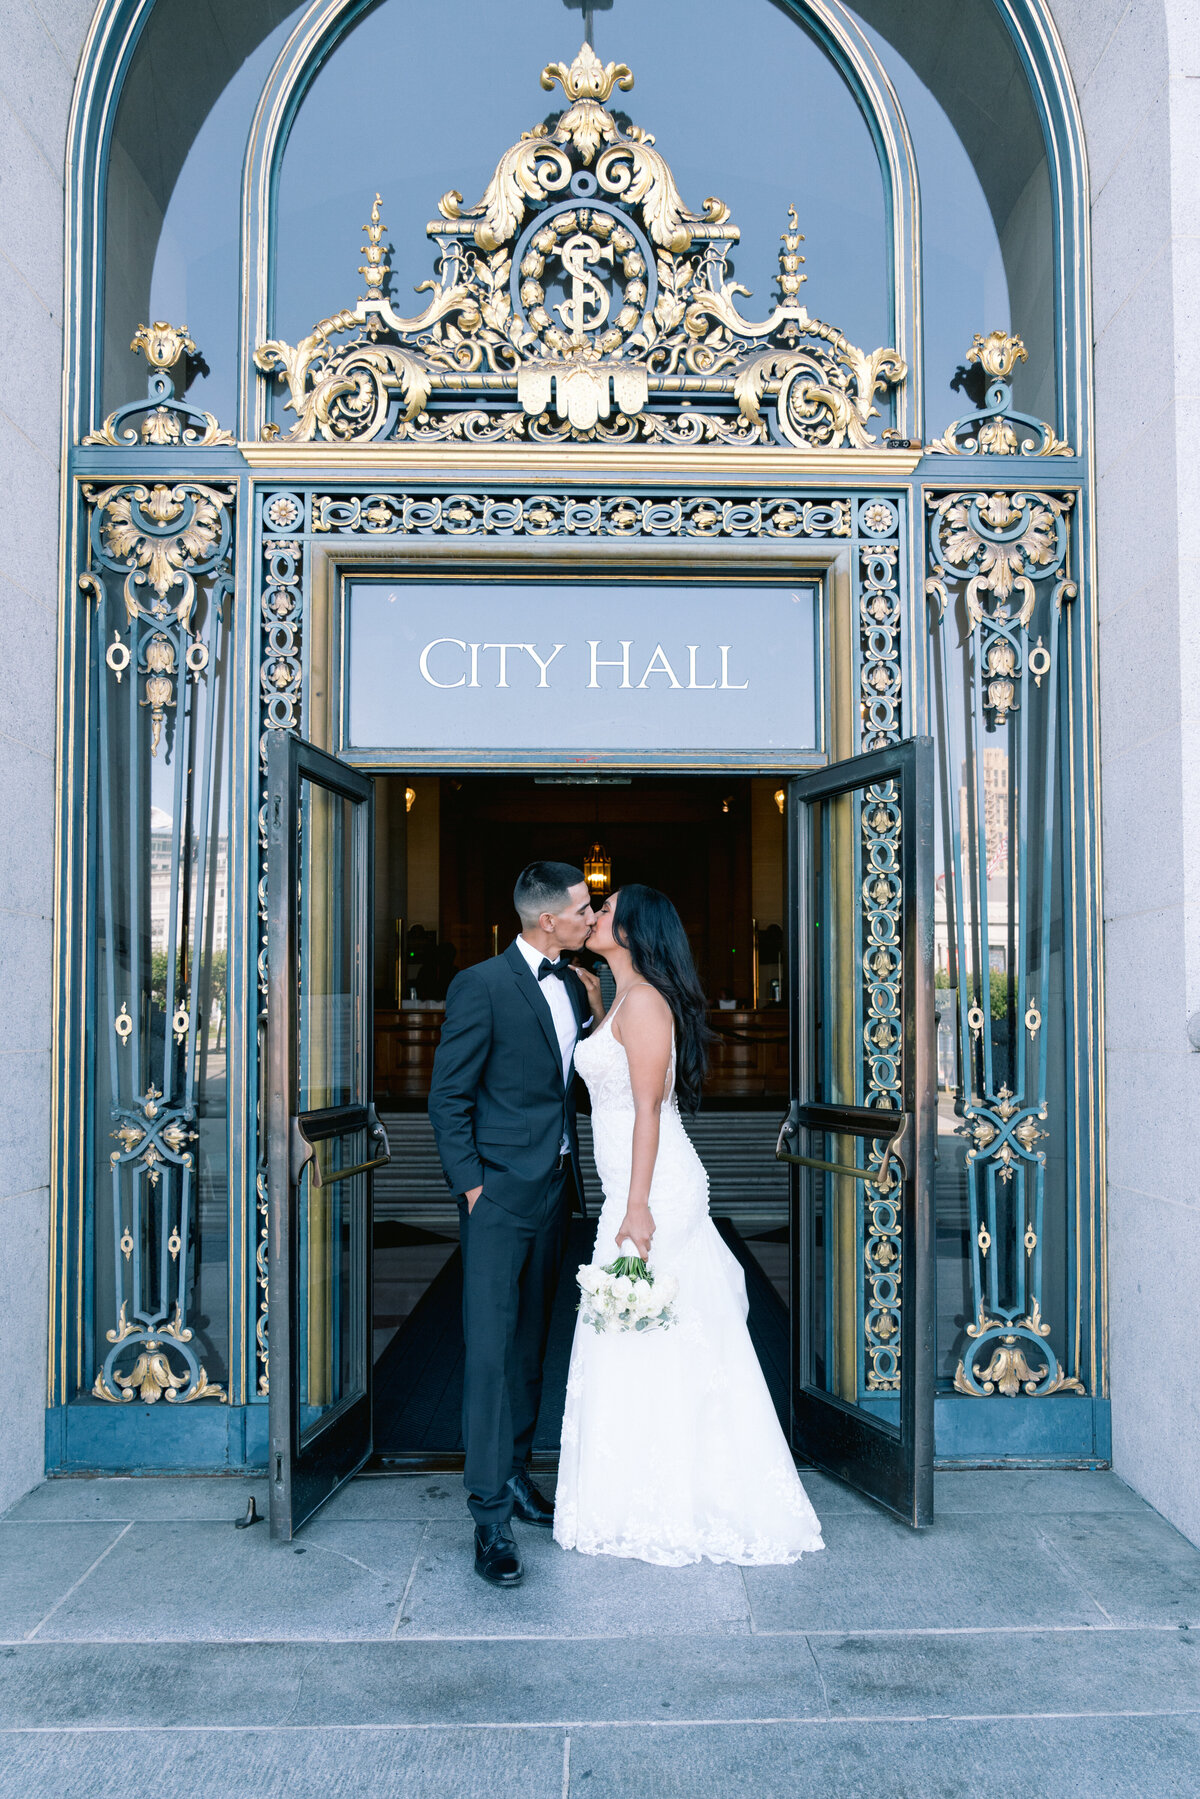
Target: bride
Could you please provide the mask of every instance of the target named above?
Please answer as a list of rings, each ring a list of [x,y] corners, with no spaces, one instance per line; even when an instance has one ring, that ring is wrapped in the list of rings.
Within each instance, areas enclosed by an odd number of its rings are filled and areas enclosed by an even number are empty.
[[[705,1005],[681,920],[667,896],[646,886],[626,885],[602,906],[586,947],[606,960],[617,984],[613,1004],[576,1052],[575,1065],[590,1089],[596,1162],[605,1194],[593,1256],[599,1266],[615,1259],[619,1243],[630,1241],[655,1273],[677,1278],[676,1323],[666,1330],[597,1333],[581,1321],[576,1326],[567,1388],[553,1534],[562,1547],[679,1567],[703,1558],[746,1565],[790,1562],[823,1546],[819,1523],[800,1483],[746,1328],[748,1307],[743,1271],[709,1219],[707,1175],[680,1121],[679,1100],[694,1110],[707,1064]]]

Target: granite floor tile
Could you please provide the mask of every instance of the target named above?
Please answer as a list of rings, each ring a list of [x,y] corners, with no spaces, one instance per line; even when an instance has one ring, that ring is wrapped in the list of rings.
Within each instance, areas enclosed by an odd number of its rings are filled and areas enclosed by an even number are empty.
[[[935,1473],[935,1516],[974,1512],[1028,1516],[1044,1513],[1106,1512],[1144,1513],[1150,1510],[1145,1501],[1110,1471],[1052,1470],[962,1470]]]
[[[207,1520],[219,1522],[242,1514],[251,1491],[265,1515],[267,1488],[265,1478],[226,1476],[139,1477],[48,1480],[18,1501],[5,1517],[15,1520]],[[1025,1514],[1105,1511],[1148,1512],[1147,1503],[1110,1472],[1077,1471],[988,1470],[939,1472],[935,1477],[935,1514],[980,1512]],[[467,1515],[460,1474],[434,1475],[369,1475],[352,1480],[322,1509],[325,1516],[392,1519],[447,1517],[450,1521]],[[819,1514],[847,1513],[880,1516],[874,1503],[834,1477],[814,1469],[801,1468],[801,1478]],[[553,1493],[553,1476],[538,1477],[545,1492]]]
[[[1069,1569],[1036,1538],[1026,1520],[947,1517],[920,1533],[879,1513],[871,1518],[830,1516],[824,1530],[826,1550],[789,1567],[744,1569],[755,1630],[830,1631],[937,1628],[949,1624],[972,1628],[1102,1625],[1105,1617]]]
[[[882,1509],[873,1501],[835,1477],[810,1468],[800,1468],[798,1472],[806,1492],[819,1517],[846,1514],[854,1514],[866,1517],[879,1517]]]
[[[184,1728],[290,1724],[388,1726],[553,1724],[755,1718],[809,1718],[826,1713],[821,1681],[805,1639],[678,1636],[566,1640],[402,1641],[307,1643],[160,1643],[148,1657],[142,1644],[31,1643],[0,1653],[0,1727],[126,1726],[131,1718],[154,1718],[164,1690],[172,1693],[172,1723]]]
[[[130,1799],[131,1794],[152,1794],[155,1799],[343,1799],[534,1799],[563,1799],[563,1733],[549,1730],[497,1731],[332,1729],[299,1729],[252,1731],[129,1731],[17,1732],[0,1734],[0,1799]],[[590,1783],[581,1789],[583,1794],[600,1793]]]
[[[1075,1514],[1070,1517],[1037,1519],[1036,1530],[1115,1624],[1200,1624],[1200,1550],[1148,1507],[1137,1516]]]
[[[177,1476],[173,1477],[75,1478],[46,1481],[27,1494],[10,1509],[6,1518],[23,1522],[49,1521],[140,1520],[164,1522],[229,1521],[244,1515],[249,1495],[254,1494],[260,1514],[266,1515],[267,1485],[265,1477],[257,1480],[238,1477]]]
[[[1015,1710],[1046,1715],[1126,1712],[1200,1712],[1200,1635],[1188,1631],[1086,1629],[1020,1633],[964,1633],[951,1631],[877,1636],[811,1637],[810,1644],[833,1717],[1002,1716]]]
[[[0,1640],[23,1639],[91,1568],[94,1562],[120,1538],[124,1526],[118,1523],[96,1524],[69,1524],[48,1528],[6,1522],[0,1523]]]
[[[999,1794],[1019,1794],[1022,1799],[1196,1799],[1200,1746],[1200,1720],[1193,1718],[1015,1719],[998,1722],[922,1721],[903,1723],[820,1722],[811,1724],[661,1729],[652,1733],[610,1729],[571,1732],[570,1799],[777,1799],[993,1799]]]
[[[749,1631],[749,1610],[739,1568],[703,1562],[683,1569],[662,1568],[623,1558],[582,1555],[560,1549],[545,1530],[517,1525],[516,1534],[527,1572],[521,1587],[498,1592],[474,1575],[469,1519],[460,1525],[430,1524],[397,1634],[446,1638],[518,1636],[626,1636],[710,1632],[720,1635]]]
[[[382,1519],[457,1522],[470,1529],[470,1522],[461,1474],[445,1475],[404,1475],[368,1476],[349,1481],[322,1508],[322,1517],[350,1520]],[[542,1490],[552,1491],[552,1482],[545,1482]]]
[[[133,1524],[114,1550],[39,1633],[46,1639],[111,1641],[306,1640],[388,1637],[426,1526],[413,1522],[363,1524],[316,1518],[295,1544],[271,1542],[264,1525],[240,1532],[231,1523]],[[64,1532],[88,1527],[58,1526]]]

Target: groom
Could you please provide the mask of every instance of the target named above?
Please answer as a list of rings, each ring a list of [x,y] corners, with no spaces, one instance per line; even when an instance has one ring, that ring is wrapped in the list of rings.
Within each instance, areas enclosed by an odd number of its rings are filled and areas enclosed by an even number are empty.
[[[573,1087],[573,1058],[577,1040],[591,1026],[600,988],[595,976],[569,967],[569,954],[583,947],[595,919],[582,870],[563,862],[530,863],[517,880],[513,896],[522,931],[503,955],[463,970],[451,984],[430,1090],[429,1113],[447,1182],[458,1200],[464,1288],[465,1369],[463,1415],[468,1503],[475,1522],[475,1572],[499,1587],[519,1584],[523,1570],[510,1527],[512,1513],[529,1524],[552,1525],[553,1509],[531,1483],[526,1466],[534,1435],[551,1310],[566,1245],[572,1177],[583,1207]]]

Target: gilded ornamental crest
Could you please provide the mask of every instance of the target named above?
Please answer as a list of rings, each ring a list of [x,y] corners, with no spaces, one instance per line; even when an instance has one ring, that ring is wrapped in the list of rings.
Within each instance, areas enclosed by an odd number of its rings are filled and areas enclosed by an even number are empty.
[[[905,380],[906,366],[893,347],[862,352],[801,304],[801,236],[794,208],[781,242],[778,304],[761,322],[743,318],[727,258],[741,236],[723,201],[709,197],[698,212],[686,204],[652,135],[636,126],[624,128],[605,103],[634,84],[625,64],[602,64],[586,43],[573,63],[546,66],[540,80],[547,91],[560,84],[568,103],[562,114],[536,125],[502,155],[481,200],[469,208],[452,189],[427,229],[439,252],[425,310],[410,319],[398,315],[387,292],[389,270],[378,194],[368,226],[363,274],[367,291],[353,307],[322,321],[295,346],[273,339],[256,348],[257,367],[286,381],[291,442],[470,441],[775,444],[815,450],[870,447],[877,399]]]

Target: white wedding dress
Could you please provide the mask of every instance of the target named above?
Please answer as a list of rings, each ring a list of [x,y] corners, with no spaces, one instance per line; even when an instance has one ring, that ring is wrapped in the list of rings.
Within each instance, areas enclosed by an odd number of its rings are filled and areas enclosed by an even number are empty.
[[[743,1271],[709,1219],[707,1174],[681,1122],[675,1093],[673,1050],[649,1203],[655,1224],[651,1270],[677,1277],[676,1325],[644,1332],[604,1332],[577,1322],[568,1380],[555,1506],[554,1537],[562,1547],[679,1567],[702,1559],[747,1565],[788,1563],[823,1546],[819,1522],[800,1482],[747,1330],[748,1305]],[[626,1053],[610,1029],[616,1006],[592,1035],[578,1046],[574,1063],[590,1090],[595,1156],[606,1199],[598,1222],[594,1262],[606,1265],[618,1255],[615,1234],[624,1216],[630,1179],[634,1106]]]

